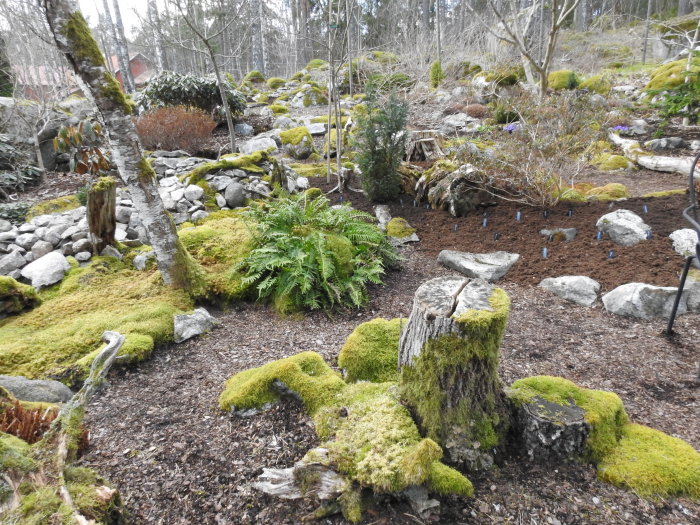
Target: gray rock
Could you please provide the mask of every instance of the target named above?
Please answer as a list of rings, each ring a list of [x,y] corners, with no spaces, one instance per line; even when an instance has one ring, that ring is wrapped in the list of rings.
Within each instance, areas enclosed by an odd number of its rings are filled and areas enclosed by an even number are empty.
[[[628,134],[635,135],[642,135],[647,134],[649,130],[648,127],[648,123],[643,119],[636,119],[631,122],[630,130],[628,130]]]
[[[642,283],[627,283],[616,288],[601,297],[607,311],[617,315],[640,318],[648,320],[657,317],[669,317],[671,312],[673,303],[677,292],[677,288],[671,287],[660,287]],[[678,314],[686,313],[687,309],[685,293],[678,306]]]
[[[123,256],[116,248],[110,245],[104,247],[100,254],[102,256],[116,257],[118,260],[122,260]]]
[[[25,223],[21,225],[20,225],[18,229],[20,233],[32,233],[40,226],[44,226],[47,224],[39,224]],[[47,216],[43,216],[41,217],[45,217]]]
[[[73,244],[73,248],[76,253],[87,251],[92,251],[92,244],[89,239],[86,238],[77,240]]]
[[[696,231],[690,228],[685,228],[672,232],[669,236],[673,242],[673,249],[680,255],[684,257],[696,254],[696,245],[700,240]]]
[[[82,252],[77,252],[74,257],[79,262],[86,262],[91,259],[92,255],[92,253],[88,251],[80,251]]]
[[[39,240],[31,247],[31,251],[33,255],[35,260],[38,259],[52,251],[54,247],[51,243],[43,240]]]
[[[69,388],[64,384],[54,380],[34,380],[21,376],[16,376],[0,375],[0,386],[6,388],[17,400],[36,402],[61,403],[67,402],[72,398],[73,394]]]
[[[249,107],[244,110],[244,116],[251,116],[272,117],[274,115],[272,111],[268,106],[264,105],[259,105],[257,106],[253,106]]]
[[[306,126],[309,133],[313,136],[321,136],[326,134],[326,124],[322,123],[311,123]]]
[[[220,194],[217,193],[216,198],[216,203],[219,208],[227,207],[227,203],[225,197]]]
[[[240,153],[244,155],[248,155],[254,152],[264,150],[272,149],[273,153],[277,151],[277,145],[276,141],[271,138],[267,137],[262,137],[258,138],[255,138],[241,144],[239,148]]]
[[[0,233],[5,232],[7,232],[13,229],[13,228],[12,224],[8,221],[3,219],[0,219]]]
[[[218,175],[214,177],[209,181],[210,186],[217,191],[223,191],[233,180],[231,177],[223,175]]]
[[[169,194],[165,194],[167,195],[162,196],[163,203],[166,210],[173,211],[176,209],[176,202],[171,198]]]
[[[655,151],[667,150],[676,149],[680,148],[684,146],[684,140],[680,137],[668,137],[670,138],[665,138],[649,140],[644,143],[645,148]]]
[[[300,191],[304,191],[310,188],[310,184],[308,179],[309,178],[301,176],[297,177],[295,182],[297,190]]]
[[[184,198],[184,188],[178,188],[172,191],[171,190],[170,196],[174,202],[175,200],[176,204]]]
[[[71,226],[65,229],[61,234],[61,240],[64,240],[72,238],[72,236],[76,233],[77,233],[82,230],[81,229],[80,227],[76,225],[77,226]]]
[[[234,132],[239,135],[246,137],[252,136],[254,133],[254,128],[250,125],[246,123],[242,122],[234,124]]]
[[[60,247],[60,253],[61,253],[65,256],[70,256],[74,255],[75,252],[73,248],[73,243],[71,242],[67,242]]]
[[[607,108],[609,105],[606,98],[600,94],[594,92],[589,98],[589,103],[593,106],[598,107]]]
[[[191,220],[195,222],[196,222],[205,218],[209,216],[209,212],[202,210],[198,210],[200,211],[195,211],[191,216]]]
[[[206,309],[199,307],[191,314],[174,315],[174,342],[180,343],[195,336],[206,332],[219,323],[219,321],[208,313]]]
[[[541,281],[539,286],[552,292],[562,298],[580,305],[589,307],[595,304],[600,289],[600,285],[597,281],[585,276],[562,276],[555,278],[547,278]]]
[[[438,257],[438,262],[444,266],[459,272],[471,278],[477,278],[489,281],[494,281],[504,276],[509,270],[519,259],[521,255],[501,251],[485,254],[478,254],[462,252],[450,250],[442,250]]]
[[[12,242],[16,239],[17,235],[17,231],[6,231],[8,232],[4,232],[0,233],[0,242],[5,242],[12,241]]]
[[[304,136],[301,141],[297,144],[285,144],[284,149],[287,154],[293,158],[299,160],[304,160],[308,158],[314,151],[314,145],[312,140],[310,140],[308,136]]]
[[[0,275],[7,275],[16,270],[25,266],[27,262],[24,256],[18,251],[11,251],[10,253],[0,258]]]
[[[160,180],[159,183],[160,187],[173,189],[176,187],[180,186],[179,180],[176,176],[172,176],[170,177],[166,177]]]
[[[19,246],[20,246],[26,250],[30,250],[33,245],[38,241],[38,237],[33,233],[24,233],[17,236],[14,242]]]
[[[551,236],[555,237],[559,234],[563,235],[565,240],[569,242],[575,239],[577,232],[576,228],[555,228],[551,229],[542,229],[539,233],[544,236],[549,238]]]
[[[604,215],[597,221],[596,226],[598,230],[608,235],[612,241],[623,246],[632,246],[646,239],[650,227],[644,223],[643,219],[633,212],[624,209],[620,209]]]
[[[121,223],[128,224],[131,216],[134,210],[131,207],[121,206],[116,206],[115,213],[116,221]]]
[[[378,226],[382,231],[386,231],[386,227],[392,217],[388,205],[377,205],[374,209],[378,222]]]
[[[226,188],[224,196],[227,204],[230,208],[235,208],[243,206],[245,202],[244,186],[237,182],[231,182]]]
[[[273,128],[278,129],[290,129],[298,126],[298,123],[289,117],[285,116],[280,116],[275,120],[273,124]]]
[[[88,232],[84,230],[80,230],[72,235],[71,238],[72,241],[77,241],[85,239],[89,236]]]
[[[698,139],[691,141],[689,145],[689,149],[694,152],[700,151],[700,140],[696,140]]]
[[[204,194],[204,189],[196,185],[191,184],[186,187],[184,191],[184,197],[188,200],[192,202],[196,201],[201,199]]]
[[[134,267],[139,270],[144,270],[150,260],[155,260],[155,254],[152,250],[138,255],[134,257],[133,262]]]
[[[37,289],[52,285],[62,280],[66,272],[71,268],[65,256],[57,252],[53,251],[49,253],[25,266],[21,271],[21,275],[25,278],[31,281],[32,286]]]
[[[189,153],[183,150],[166,151],[162,150],[157,150],[151,154],[151,157],[176,158],[183,157],[190,157]]]

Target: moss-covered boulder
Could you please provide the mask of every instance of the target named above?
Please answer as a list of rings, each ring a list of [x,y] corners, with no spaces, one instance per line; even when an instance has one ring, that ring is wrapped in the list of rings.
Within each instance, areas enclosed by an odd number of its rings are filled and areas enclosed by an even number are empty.
[[[393,237],[399,239],[403,239],[412,236],[416,231],[416,229],[410,226],[410,225],[404,218],[398,217],[394,217],[387,223],[386,232],[388,236]]]
[[[612,87],[612,83],[603,75],[594,75],[581,82],[578,87],[582,89],[586,89],[592,92],[600,94],[605,95],[609,94]]]
[[[308,72],[309,71],[316,69],[320,69],[327,68],[328,66],[328,62],[322,59],[311,59],[307,64],[305,68]]]
[[[549,73],[548,78],[548,87],[555,90],[562,90],[575,89],[579,83],[577,76],[572,70],[560,70]]]
[[[25,220],[28,221],[35,217],[46,214],[50,214],[62,212],[77,208],[81,206],[78,197],[75,195],[69,195],[45,201],[32,205],[32,206],[27,213]]]
[[[634,167],[634,164],[624,156],[607,153],[601,153],[592,158],[591,162],[598,170],[605,171],[626,170]]]
[[[266,82],[267,86],[272,90],[279,89],[277,88],[283,87],[286,82],[283,78],[275,77],[270,77]]]
[[[652,71],[649,81],[645,87],[646,91],[661,91],[675,88],[685,82],[687,63],[687,59],[684,58],[679,60],[674,61],[661,65]],[[700,72],[700,56],[692,59],[692,64],[690,70],[691,74]]]
[[[20,283],[8,276],[0,276],[0,318],[8,315],[20,313],[24,310],[32,309],[41,302],[36,290],[31,286]]]
[[[338,366],[343,369],[346,381],[350,383],[358,381],[368,381],[377,383],[396,380],[398,376],[397,360],[400,331],[406,320],[398,318],[390,320],[379,318],[361,324],[352,332],[341,349],[338,358]]]
[[[595,199],[604,201],[621,199],[630,197],[630,193],[625,185],[618,183],[610,183],[603,186],[591,188],[591,189],[587,191],[586,195],[590,197],[594,197]]]
[[[247,82],[256,84],[260,83],[260,84],[265,82],[265,77],[260,71],[256,70],[252,70],[245,75],[242,81],[243,83]]]
[[[294,159],[301,160],[305,160],[315,151],[312,137],[305,125],[280,132],[280,138],[285,152]]]

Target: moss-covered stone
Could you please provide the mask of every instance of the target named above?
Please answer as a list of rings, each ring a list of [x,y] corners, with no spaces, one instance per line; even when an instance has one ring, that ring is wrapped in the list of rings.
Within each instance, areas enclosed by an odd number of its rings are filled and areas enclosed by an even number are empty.
[[[280,132],[280,139],[283,145],[288,144],[297,145],[301,143],[305,140],[311,142],[312,140],[311,136],[308,130],[305,126],[299,126],[291,129]]]
[[[324,60],[320,59],[311,59],[307,64],[305,68],[306,70],[310,71],[316,69],[322,69],[327,67],[328,66],[328,62]]]
[[[375,61],[381,64],[397,64],[399,61],[399,57],[394,53],[385,51],[375,50],[369,53],[370,58]]]
[[[602,460],[598,465],[598,475],[602,480],[631,490],[644,497],[655,497],[679,496],[700,499],[700,454],[687,443],[656,430],[638,424],[627,424],[622,427],[619,443]]]
[[[311,200],[324,196],[324,194],[322,190],[318,188],[312,187],[305,191],[305,195],[307,199]]]
[[[219,398],[219,405],[224,410],[245,410],[253,408],[261,408],[280,399],[280,391],[274,387],[275,382],[280,382],[300,397],[308,412],[313,415],[323,406],[329,404],[334,395],[343,389],[345,384],[337,373],[331,370],[320,355],[314,352],[304,352],[294,356],[269,363],[260,367],[239,372],[227,381],[224,390]]]
[[[630,197],[630,194],[625,185],[618,183],[610,183],[603,186],[591,188],[586,194],[587,196],[591,196],[603,201],[613,200]]]
[[[33,218],[41,215],[48,214],[58,213],[74,209],[80,207],[81,205],[76,194],[67,196],[59,197],[32,205],[26,216],[26,221],[29,221]]]
[[[572,382],[563,378],[547,376],[536,376],[519,380],[514,383],[508,397],[517,404],[527,402],[538,396],[553,403],[564,405],[572,402],[585,411],[584,418],[591,428],[586,444],[586,458],[595,463],[599,462],[617,446],[618,441],[622,435],[623,428],[629,421],[622,402],[618,396],[611,392],[592,390],[577,386]]]
[[[652,71],[650,80],[644,88],[649,91],[658,91],[672,89],[680,85],[685,82],[687,62],[686,58],[678,60],[661,65]],[[690,73],[696,73],[700,72],[700,56],[692,59]]]
[[[686,193],[687,189],[676,189],[672,190],[667,190],[655,192],[648,193],[642,196],[642,198],[650,198],[665,197],[673,195],[682,195]]]
[[[252,70],[245,75],[242,82],[257,83],[261,83],[265,82],[265,77],[260,71],[256,70]]]
[[[328,121],[328,115],[322,115],[311,118],[310,123],[322,123],[327,125]],[[341,123],[341,127],[344,127],[348,122],[350,117],[343,114],[340,118]],[[335,115],[331,115],[331,127],[336,127],[336,119]]]
[[[9,470],[14,470],[24,472],[30,472],[36,470],[37,464],[31,456],[31,448],[28,443],[12,435],[0,431],[0,474]]]
[[[195,184],[204,178],[204,176],[210,173],[228,169],[240,169],[247,172],[260,175],[267,173],[260,165],[265,162],[269,162],[269,154],[264,151],[258,151],[248,155],[241,155],[233,154],[225,155],[218,161],[205,163],[197,167],[187,175],[183,176],[183,180],[188,180],[190,184]]]
[[[570,70],[560,70],[549,73],[548,78],[548,87],[555,90],[560,90],[575,89],[578,85],[579,81],[575,73]]]
[[[148,337],[156,344],[172,341],[173,332],[173,315],[192,310],[194,304],[186,292],[165,286],[158,271],[142,272],[130,270],[122,263],[112,258],[96,257],[89,266],[72,268],[62,282],[41,292],[42,304],[31,311],[20,316],[0,320],[0,374],[21,375],[32,378],[54,375],[66,378],[68,383],[85,377],[90,361],[78,362],[81,358],[96,351],[102,346],[101,335],[106,330],[117,330],[126,336],[125,353],[131,349],[144,355],[144,337]],[[135,336],[138,343],[131,344],[130,339]]]
[[[14,314],[19,313],[24,310],[31,309],[40,304],[40,299],[35,289],[31,286],[20,283],[8,276],[0,276],[0,315]]]
[[[608,95],[612,87],[612,83],[603,75],[595,75],[587,79],[580,83],[579,88],[584,89],[588,89],[589,91],[603,95]]]
[[[613,171],[621,169],[629,169],[634,166],[629,159],[621,155],[616,155],[608,153],[600,153],[591,159],[591,164],[592,164],[602,171]]]
[[[359,325],[350,335],[341,349],[338,358],[338,366],[344,370],[346,382],[367,381],[378,383],[389,381],[396,381],[398,377],[397,362],[400,331],[406,320],[398,318],[389,320],[378,318]]]
[[[283,87],[286,82],[283,78],[275,77],[270,77],[266,82],[267,86],[271,89],[273,90],[278,88]]]
[[[525,78],[525,74],[523,66],[519,64],[505,64],[491,70],[487,71],[480,75],[484,77],[486,81],[491,82],[499,86],[511,86],[516,84],[521,80]]]
[[[397,238],[401,239],[404,238],[409,237],[415,233],[416,229],[410,226],[410,224],[404,219],[400,217],[393,217],[387,224],[386,228],[386,232],[388,236]]]
[[[289,109],[285,106],[281,104],[272,104],[268,107],[273,111],[273,114],[277,116],[287,114],[289,113]]]

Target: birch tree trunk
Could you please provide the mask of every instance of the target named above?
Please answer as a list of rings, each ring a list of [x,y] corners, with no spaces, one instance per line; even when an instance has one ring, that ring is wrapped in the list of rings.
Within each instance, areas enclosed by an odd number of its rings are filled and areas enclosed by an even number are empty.
[[[130,60],[127,42],[125,35],[124,28],[121,16],[118,0],[112,0],[114,9],[117,50],[122,68],[122,77],[126,92],[131,93],[135,92],[135,86],[133,76],[130,67]]]
[[[132,110],[116,80],[106,69],[102,54],[74,0],[40,0],[42,8],[57,47],[66,57],[75,72],[76,79],[87,98],[96,105],[100,117],[104,124],[111,152],[120,177],[128,189],[133,202],[146,230],[157,260],[164,282],[172,287],[185,289],[195,296],[204,294],[204,278],[201,270],[179,241],[174,223],[165,211],[163,203],[158,192],[156,176],[147,159],[143,157],[142,149],[130,115]]]
[[[499,349],[508,316],[509,300],[504,292],[481,280],[472,280],[461,277],[439,277],[426,282],[416,290],[413,308],[406,326],[401,335],[399,346],[400,390],[402,399],[416,418],[423,434],[439,443],[445,451],[450,461],[471,470],[483,470],[492,467],[494,450],[502,444],[509,426],[510,410],[498,376]]]
[[[262,35],[261,13],[260,4],[261,0],[257,0],[251,4],[252,16],[251,30],[252,42],[252,60],[253,68],[265,75]]]
[[[148,0],[148,18],[151,25],[151,29],[153,36],[158,71],[168,70],[168,63],[163,42],[163,38],[160,26],[161,23],[158,11],[156,0]]]

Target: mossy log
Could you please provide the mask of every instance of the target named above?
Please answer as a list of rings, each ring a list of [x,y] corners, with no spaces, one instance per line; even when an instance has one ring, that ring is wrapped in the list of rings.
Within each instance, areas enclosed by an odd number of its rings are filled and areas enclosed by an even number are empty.
[[[508,316],[509,300],[505,292],[477,279],[471,280],[458,277],[441,277],[425,282],[416,292],[412,311],[400,341],[399,350],[400,384],[401,397],[415,416],[423,434],[439,443],[444,449],[450,461],[470,470],[483,470],[491,467],[498,447],[502,444],[509,426],[510,408],[498,376],[499,348]]]
[[[445,156],[442,147],[444,144],[444,138],[438,131],[434,130],[411,131],[406,146],[406,155],[405,160],[410,161],[432,161]]]
[[[105,247],[114,243],[116,230],[116,180],[106,177],[101,179],[95,184],[91,186],[87,194],[87,219],[94,253],[99,254]]]
[[[626,157],[633,162],[637,163],[641,167],[655,171],[678,173],[687,176],[692,166],[693,157],[671,157],[652,155],[644,151],[641,147],[638,141],[621,137],[618,134],[611,131],[608,135],[611,142],[621,147]],[[696,172],[695,178],[700,178]]]

